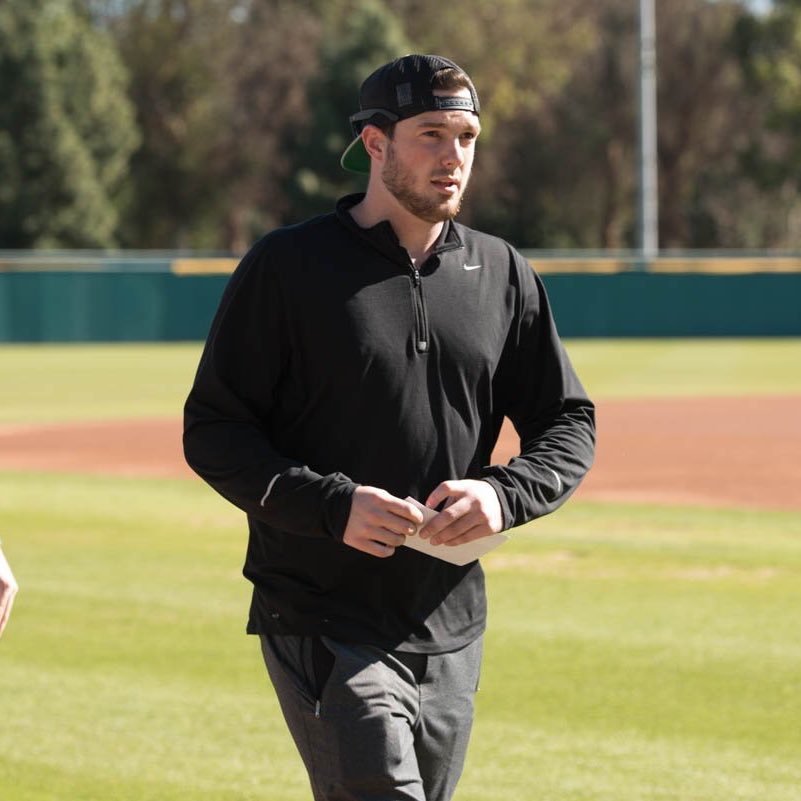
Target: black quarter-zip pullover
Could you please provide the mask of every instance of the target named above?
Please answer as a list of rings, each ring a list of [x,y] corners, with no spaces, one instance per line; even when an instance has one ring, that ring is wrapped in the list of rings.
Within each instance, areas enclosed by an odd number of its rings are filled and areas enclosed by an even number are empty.
[[[242,260],[223,295],[186,405],[184,444],[187,461],[214,489],[247,513],[250,533],[244,573],[254,584],[249,633],[326,634],[334,638],[420,652],[446,652],[468,644],[484,630],[486,612],[483,575],[479,562],[459,567],[403,547],[384,560],[342,544],[353,492],[359,484],[380,487],[398,497],[425,498],[443,480],[468,478],[488,480],[499,496],[507,529],[553,511],[571,495],[593,460],[594,411],[559,340],[543,286],[529,264],[505,241],[447,222],[427,261],[415,268],[388,221],[362,230],[348,212],[363,196],[349,196],[338,203],[336,212],[269,233]],[[505,415],[511,419],[521,439],[521,454],[503,466],[489,463]]]

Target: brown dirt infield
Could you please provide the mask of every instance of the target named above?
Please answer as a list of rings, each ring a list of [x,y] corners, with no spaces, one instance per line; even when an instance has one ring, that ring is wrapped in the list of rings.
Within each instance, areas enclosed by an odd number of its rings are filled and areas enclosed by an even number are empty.
[[[596,463],[576,497],[614,501],[787,509],[801,510],[801,397],[693,398],[601,401],[598,405],[598,447]],[[159,419],[0,427],[0,470],[34,470],[143,477],[192,477],[181,455],[181,425],[179,419]],[[504,462],[515,453],[517,439],[509,425],[503,431],[494,455],[495,461]]]

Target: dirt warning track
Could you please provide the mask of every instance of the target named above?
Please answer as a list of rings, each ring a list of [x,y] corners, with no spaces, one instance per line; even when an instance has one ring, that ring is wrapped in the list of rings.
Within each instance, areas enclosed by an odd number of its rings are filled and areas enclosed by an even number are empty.
[[[801,510],[801,396],[735,398],[692,398],[602,401],[598,403],[598,446],[596,463],[576,497],[616,501]],[[0,426],[0,470],[23,470],[147,477],[193,477],[182,456],[180,418],[43,425]],[[506,462],[517,450],[517,438],[511,426],[505,426],[495,452],[493,461]]]

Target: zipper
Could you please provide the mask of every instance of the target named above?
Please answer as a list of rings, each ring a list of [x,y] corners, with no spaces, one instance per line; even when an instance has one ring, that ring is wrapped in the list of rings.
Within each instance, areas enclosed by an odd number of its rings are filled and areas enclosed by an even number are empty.
[[[420,272],[414,264],[409,264],[412,272],[413,292],[413,299],[415,315],[415,348],[418,353],[428,353],[429,345],[428,325]]]

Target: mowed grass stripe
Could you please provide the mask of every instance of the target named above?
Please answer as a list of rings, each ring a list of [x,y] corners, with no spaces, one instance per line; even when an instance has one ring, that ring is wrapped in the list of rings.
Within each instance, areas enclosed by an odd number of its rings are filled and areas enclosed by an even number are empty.
[[[0,424],[179,416],[202,349],[198,343],[174,344],[0,345]],[[790,367],[801,363],[801,339],[681,339],[673,340],[574,340],[566,346],[587,389],[596,398],[658,397],[712,395],[801,394],[801,371]]]
[[[11,377],[0,382],[0,423],[42,423],[78,420],[93,420],[180,416],[184,400],[191,384],[201,351],[200,344],[62,344],[58,345],[0,345],[0,375]]]
[[[458,800],[507,801],[511,798],[563,801],[732,801],[796,801],[801,779],[801,706],[797,701],[801,653],[801,515],[778,512],[751,513],[575,502],[554,515],[518,530],[510,543],[486,559],[490,599],[490,620],[476,730]],[[5,543],[23,587],[0,649],[0,785],[3,801],[229,799],[308,800],[304,771],[287,736],[258,654],[257,641],[243,634],[249,591],[239,572],[246,540],[242,516],[198,482],[1,474],[0,515],[7,525]]]

